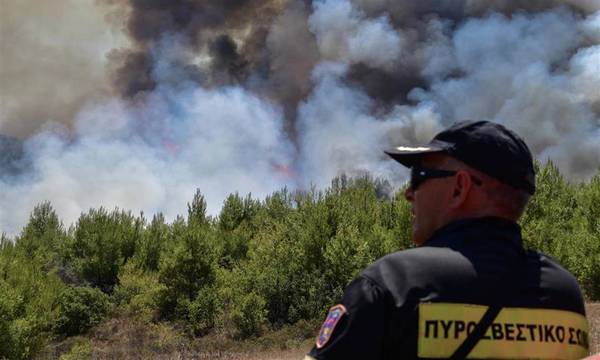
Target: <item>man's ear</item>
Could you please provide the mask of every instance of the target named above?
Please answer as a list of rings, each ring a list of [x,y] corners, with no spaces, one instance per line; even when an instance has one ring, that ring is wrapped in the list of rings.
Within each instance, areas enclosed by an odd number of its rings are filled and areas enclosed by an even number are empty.
[[[450,203],[451,206],[455,208],[460,207],[467,199],[472,186],[472,181],[471,177],[469,173],[463,170],[459,170],[454,178],[455,179],[454,184],[452,197]]]

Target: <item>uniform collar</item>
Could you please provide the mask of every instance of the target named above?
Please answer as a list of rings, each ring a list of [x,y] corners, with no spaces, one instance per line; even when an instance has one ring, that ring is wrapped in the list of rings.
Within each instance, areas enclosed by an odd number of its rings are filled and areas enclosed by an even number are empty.
[[[458,240],[467,241],[471,239],[481,241],[486,239],[510,241],[512,244],[522,248],[521,228],[516,222],[506,219],[498,217],[482,217],[478,218],[471,218],[458,220],[450,223],[437,230],[432,236],[424,245],[427,246],[448,246],[454,243]]]

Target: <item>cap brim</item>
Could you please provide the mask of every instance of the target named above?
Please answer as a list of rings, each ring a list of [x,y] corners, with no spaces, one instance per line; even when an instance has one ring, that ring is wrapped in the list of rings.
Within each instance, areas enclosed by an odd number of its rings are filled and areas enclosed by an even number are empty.
[[[430,144],[422,146],[416,146],[412,147],[408,146],[400,146],[390,149],[384,150],[384,152],[395,160],[399,162],[403,165],[410,168],[424,155],[433,153],[444,152],[445,148],[442,146],[434,144]]]

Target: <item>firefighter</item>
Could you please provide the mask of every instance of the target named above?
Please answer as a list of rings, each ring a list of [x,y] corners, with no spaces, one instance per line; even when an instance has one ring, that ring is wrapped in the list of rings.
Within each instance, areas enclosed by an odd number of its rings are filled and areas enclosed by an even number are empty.
[[[526,144],[517,134],[497,123],[485,121],[465,121],[456,124],[436,135],[428,144],[416,147],[400,146],[385,153],[411,170],[410,183],[404,195],[412,207],[414,248],[390,254],[373,263],[348,285],[339,304],[332,306],[306,359],[431,359],[439,358],[574,359],[588,356],[588,328],[582,294],[574,277],[555,260],[541,253],[524,249],[518,220],[535,190],[535,176],[532,156]]]

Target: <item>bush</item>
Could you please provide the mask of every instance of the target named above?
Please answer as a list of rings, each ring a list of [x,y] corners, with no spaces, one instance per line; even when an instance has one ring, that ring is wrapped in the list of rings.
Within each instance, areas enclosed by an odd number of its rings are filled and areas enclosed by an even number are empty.
[[[593,300],[600,300],[600,228],[598,218],[600,211],[600,175],[596,175],[588,184],[575,185],[566,181],[553,163],[549,162],[537,172],[536,183],[537,191],[531,200],[520,222],[522,226],[525,245],[530,248],[541,251],[553,257],[574,274],[588,299]]]
[[[260,204],[257,200],[253,200],[250,195],[242,199],[237,193],[231,195],[226,199],[220,212],[217,224],[218,233],[219,259],[219,263],[222,267],[231,268],[242,260],[246,259],[249,243],[257,229],[252,223],[260,208]]]
[[[579,281],[586,296],[590,299],[600,299],[600,174],[597,174],[587,185],[579,188],[579,207],[574,215],[574,221],[577,227],[578,237],[573,239],[572,244],[572,248],[567,251],[578,256],[573,263],[571,269]]]
[[[85,341],[83,342],[79,342],[73,345],[69,351],[65,353],[60,356],[59,360],[76,360],[87,359],[91,358],[92,354],[92,343]]]
[[[134,254],[136,245],[140,240],[143,228],[143,220],[134,218],[130,213],[116,211],[109,213],[101,207],[98,211],[93,209],[86,214],[82,214],[77,223],[74,232],[74,237],[68,245],[67,258],[72,264],[77,274],[91,285],[109,292],[116,283],[120,268]]]
[[[254,292],[250,292],[240,297],[239,300],[232,309],[230,317],[237,331],[236,337],[245,338],[260,335],[262,331],[262,324],[264,324],[266,319],[264,308],[266,301],[258,294]]]
[[[98,289],[87,287],[67,287],[58,297],[56,301],[56,307],[58,311],[58,316],[55,326],[55,333],[68,336],[82,334],[101,321],[107,313],[110,305],[108,296]]]
[[[197,191],[191,204],[188,204],[188,217],[187,224],[178,219],[173,225],[171,243],[161,256],[158,274],[158,279],[161,286],[158,295],[158,301],[161,314],[164,318],[183,320],[187,328],[196,335],[204,334],[213,328],[216,308],[214,290],[216,263],[219,251],[213,228],[214,224],[206,214],[206,203],[201,193]]]
[[[234,307],[244,303],[246,294],[253,292],[265,301],[264,317],[275,327],[321,316],[323,310],[339,299],[346,284],[371,262],[387,253],[403,248],[410,240],[410,227],[406,228],[406,224],[410,224],[410,210],[404,197],[393,198],[391,202],[378,200],[376,183],[368,178],[355,180],[341,178],[334,180],[331,188],[324,192],[301,192],[292,194],[282,191],[267,199],[255,218],[258,229],[250,241],[247,259],[231,271],[233,275],[229,282],[223,282],[223,288],[241,287],[241,292],[224,290],[226,306]]]
[[[215,327],[215,323],[217,299],[215,289],[211,287],[207,287],[199,291],[196,299],[188,304],[187,315],[187,319],[188,326],[192,333],[196,335],[203,335]]]
[[[7,358],[12,359],[30,359],[40,350],[47,341],[48,337],[44,330],[46,325],[41,319],[34,316],[29,316],[13,320],[8,329],[8,333],[10,338],[8,343],[6,345],[5,343]]]
[[[163,214],[159,214],[154,216],[148,228],[144,231],[142,236],[139,239],[134,257],[134,261],[139,268],[146,271],[157,271],[160,263],[160,258],[171,235],[169,226],[165,222]]]
[[[160,292],[159,299],[161,314],[167,318],[189,319],[190,304],[196,300],[201,290],[209,288],[214,285],[217,253],[213,232],[210,221],[205,214],[206,205],[201,194],[197,191],[192,204],[188,205],[188,223],[177,222],[174,226],[172,242],[167,250],[162,254],[159,269],[159,282],[164,286]]]
[[[145,272],[136,268],[133,263],[129,262],[124,267],[119,277],[119,283],[115,288],[113,294],[113,298],[115,302],[125,313],[136,316],[144,320],[149,321],[153,319],[159,310],[158,296],[165,290],[165,286],[159,283],[157,272]]]
[[[253,277],[256,281],[256,276],[241,273],[239,267],[231,271],[223,271],[219,273],[219,311],[218,318],[219,328],[228,335],[241,339],[260,335],[264,327],[267,323],[267,300],[256,290],[251,290]]]
[[[36,206],[30,216],[29,221],[15,242],[18,249],[28,256],[35,256],[50,257],[57,252],[59,247],[63,244],[66,236],[63,226],[49,202],[45,202]]]
[[[56,313],[53,309],[53,303],[64,286],[53,270],[48,271],[43,257],[33,259],[24,255],[15,248],[6,247],[0,253],[0,358],[19,359],[31,358],[48,340],[51,336],[52,325],[56,317]]]

